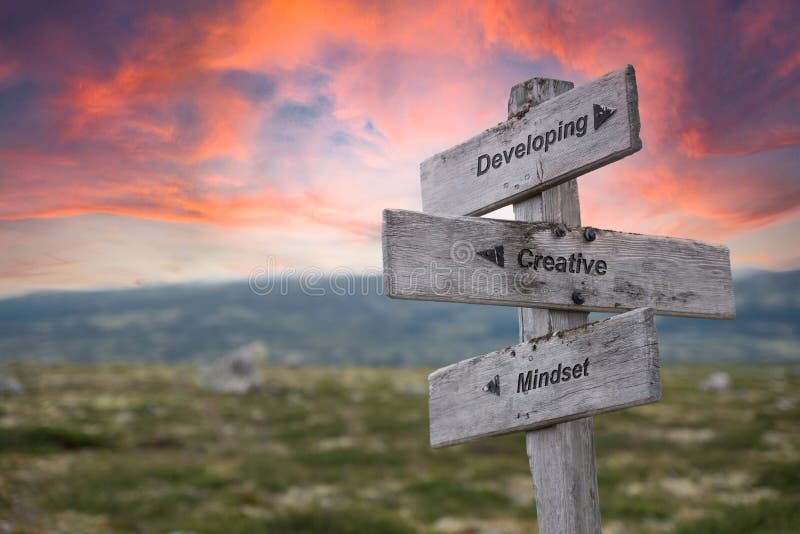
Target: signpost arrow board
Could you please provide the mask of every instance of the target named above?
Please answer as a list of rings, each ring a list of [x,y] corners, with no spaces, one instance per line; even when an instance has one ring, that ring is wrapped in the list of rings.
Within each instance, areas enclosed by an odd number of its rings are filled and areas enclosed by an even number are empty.
[[[571,90],[538,105],[520,117],[515,117],[474,137],[467,142],[431,157],[421,164],[421,182],[423,211],[443,215],[480,215],[535,194],[638,151],[642,146],[639,134],[638,100],[634,68],[629,65],[599,78],[588,84]]]
[[[693,317],[727,319],[736,316],[728,248],[689,240],[584,228],[569,229],[562,225],[464,217],[441,217],[405,210],[384,210],[383,228],[384,290],[392,298],[533,307],[579,311],[617,312],[642,307],[651,307],[659,314]]]
[[[432,447],[444,447],[483,437],[549,426],[556,423],[658,401],[660,397],[659,353],[652,309],[638,309],[608,319],[534,339],[518,345],[463,361],[438,370],[429,376],[430,392],[430,439]]]

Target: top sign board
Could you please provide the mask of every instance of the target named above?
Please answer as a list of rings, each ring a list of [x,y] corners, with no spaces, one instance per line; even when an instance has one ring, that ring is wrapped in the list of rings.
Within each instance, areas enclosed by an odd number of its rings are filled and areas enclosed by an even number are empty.
[[[639,134],[638,100],[634,68],[630,65],[605,75],[588,84],[568,91],[533,108],[521,117],[515,117],[476,136],[464,143],[425,160],[421,165],[421,183],[423,211],[438,215],[480,215],[533,195],[638,151],[642,146]]]

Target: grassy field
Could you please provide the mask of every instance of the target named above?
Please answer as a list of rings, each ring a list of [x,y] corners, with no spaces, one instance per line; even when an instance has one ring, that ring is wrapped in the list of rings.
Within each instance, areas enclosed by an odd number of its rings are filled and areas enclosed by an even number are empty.
[[[428,447],[426,370],[266,368],[267,382],[260,392],[242,396],[208,393],[197,388],[192,367],[141,365],[6,365],[1,371],[17,376],[29,390],[26,396],[0,398],[0,532],[73,533],[265,532],[392,533],[421,532],[531,532],[536,530],[535,507],[522,434],[487,439],[435,452]],[[710,533],[797,532],[800,527],[800,402],[800,369],[783,367],[726,366],[734,381],[731,390],[720,393],[699,393],[697,386],[714,368],[667,365],[662,369],[663,399],[660,403],[595,418],[595,439],[604,532]]]

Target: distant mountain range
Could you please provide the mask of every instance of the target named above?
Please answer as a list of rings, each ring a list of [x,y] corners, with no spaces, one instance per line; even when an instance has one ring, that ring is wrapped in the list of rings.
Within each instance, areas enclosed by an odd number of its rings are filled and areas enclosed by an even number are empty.
[[[304,294],[297,282],[289,283],[283,294],[278,286],[271,294],[262,296],[252,292],[246,281],[214,285],[181,285],[95,292],[50,292],[0,300],[0,360],[26,359],[88,361],[124,360],[169,362],[211,359],[244,344],[259,340],[268,346],[270,360],[297,364],[434,366],[452,362],[517,343],[517,315],[516,308],[424,302],[397,301],[378,294],[379,278],[350,280],[357,291],[347,291],[342,280],[334,284],[345,291],[332,291],[331,279],[315,285],[326,292],[325,296]],[[657,322],[663,361],[800,362],[800,271],[776,273],[755,272],[736,279],[737,319],[722,321],[660,317]]]

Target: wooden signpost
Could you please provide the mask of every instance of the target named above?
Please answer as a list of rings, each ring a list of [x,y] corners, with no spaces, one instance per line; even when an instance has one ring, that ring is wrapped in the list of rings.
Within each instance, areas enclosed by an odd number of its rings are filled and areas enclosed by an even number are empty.
[[[638,103],[635,75],[630,64],[574,90],[571,82],[536,78],[512,87],[507,121],[421,163],[422,206],[426,214],[400,210],[385,210],[383,232],[384,286],[389,297],[519,306],[520,344],[454,364],[430,374],[430,435],[432,447],[444,447],[487,436],[524,431],[536,498],[540,534],[580,534],[601,532],[591,415],[657,401],[660,397],[658,349],[652,314],[731,319],[735,314],[728,249],[687,240],[582,228],[576,177],[640,150]],[[483,214],[513,202],[516,222],[456,216]],[[631,311],[597,323],[585,324],[588,311]]]

